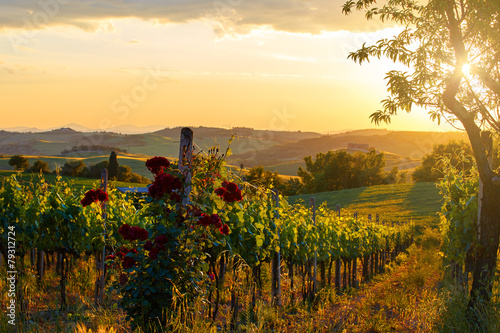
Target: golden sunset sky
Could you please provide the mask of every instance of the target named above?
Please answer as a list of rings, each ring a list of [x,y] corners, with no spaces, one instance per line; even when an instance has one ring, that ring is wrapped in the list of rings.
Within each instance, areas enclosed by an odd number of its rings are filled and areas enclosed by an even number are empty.
[[[90,128],[102,130],[125,124],[140,126],[156,125],[165,127],[186,126],[249,127],[274,130],[330,131],[376,127],[369,121],[369,114],[381,108],[380,101],[386,97],[385,72],[391,69],[401,69],[387,60],[377,60],[361,66],[347,59],[348,54],[361,46],[395,34],[400,28],[375,21],[366,21],[362,12],[346,17],[340,12],[344,0],[173,0],[158,0],[150,1],[128,0],[85,1],[75,0],[0,0],[0,128],[22,126],[49,128],[74,123]],[[393,130],[450,130],[430,121],[426,110],[396,117],[390,125],[381,127]]]

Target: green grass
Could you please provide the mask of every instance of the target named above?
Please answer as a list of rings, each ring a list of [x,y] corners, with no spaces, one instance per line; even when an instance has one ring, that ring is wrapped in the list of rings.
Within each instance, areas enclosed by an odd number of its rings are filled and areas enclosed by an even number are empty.
[[[330,209],[335,209],[338,203],[345,213],[357,211],[358,216],[372,214],[373,220],[378,213],[380,220],[399,221],[403,221],[412,218],[417,224],[424,225],[434,224],[437,218],[436,213],[441,209],[441,198],[437,189],[435,183],[407,183],[401,184],[382,185],[344,190],[294,196],[289,198],[289,203],[294,203],[302,200],[308,204],[310,197],[315,197],[317,206],[325,202]]]
[[[84,188],[89,189],[96,185],[98,186],[100,183],[100,179],[90,179],[86,178],[74,177],[63,176],[62,179],[67,182],[74,182],[73,185],[75,188],[80,189]],[[109,184],[114,187],[145,187],[147,184],[132,183],[116,181],[110,181]],[[31,182],[37,175],[29,172],[19,173],[17,179],[21,181],[27,182]],[[52,174],[45,174],[44,176],[46,181],[51,184],[55,183],[57,175]],[[0,170],[0,182],[3,177],[7,177],[13,174],[15,174],[18,172],[12,171]]]

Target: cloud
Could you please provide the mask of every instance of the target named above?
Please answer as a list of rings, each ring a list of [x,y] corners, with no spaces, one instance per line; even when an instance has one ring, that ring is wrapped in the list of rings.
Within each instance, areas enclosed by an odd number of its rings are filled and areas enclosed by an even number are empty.
[[[86,30],[96,31],[103,28],[102,20],[126,18],[138,18],[146,20],[156,20],[162,23],[184,23],[197,20],[201,20],[212,23],[215,31],[221,34],[245,34],[257,27],[268,27],[278,31],[318,34],[322,31],[348,30],[353,31],[373,31],[388,27],[377,21],[366,21],[362,13],[355,13],[347,18],[342,14],[341,7],[345,0],[188,0],[150,0],[146,1],[136,0],[106,0],[102,1],[64,0],[0,0],[0,29],[12,29],[37,30],[56,25],[70,25]],[[104,27],[112,30],[111,26]]]

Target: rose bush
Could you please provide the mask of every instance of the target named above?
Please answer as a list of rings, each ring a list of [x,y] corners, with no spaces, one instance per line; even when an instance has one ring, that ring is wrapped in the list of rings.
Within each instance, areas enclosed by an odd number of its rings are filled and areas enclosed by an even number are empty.
[[[182,295],[182,300],[189,302],[196,297],[203,297],[209,288],[207,287],[214,278],[214,274],[211,270],[209,256],[217,257],[218,253],[226,249],[226,238],[231,232],[230,226],[222,220],[220,213],[226,215],[227,204],[243,201],[243,195],[235,183],[221,180],[223,160],[213,154],[207,157],[194,156],[191,169],[192,175],[190,183],[185,183],[179,170],[173,170],[169,161],[161,156],[147,160],[146,165],[155,177],[148,190],[149,198],[146,209],[141,210],[147,218],[152,218],[152,222],[144,228],[127,224],[121,225],[118,232],[122,244],[114,257],[109,257],[108,267],[116,267],[119,277],[115,286],[120,290],[122,297],[121,303],[134,325],[148,330],[150,323],[164,320],[163,314],[171,308],[177,298]],[[186,186],[192,186],[188,205],[181,205]]]

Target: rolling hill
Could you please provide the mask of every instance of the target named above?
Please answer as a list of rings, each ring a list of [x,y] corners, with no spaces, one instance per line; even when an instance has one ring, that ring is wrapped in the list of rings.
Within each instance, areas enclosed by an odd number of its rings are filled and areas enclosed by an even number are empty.
[[[294,176],[299,166],[303,166],[304,156],[314,156],[320,152],[347,148],[348,143],[365,144],[385,153],[387,161],[387,170],[397,165],[400,170],[412,169],[418,165],[421,158],[432,150],[433,145],[447,142],[451,140],[466,140],[465,134],[457,132],[429,132],[391,131],[376,129],[359,130],[323,135],[319,133],[259,130],[248,128],[239,128],[227,129],[208,127],[194,127],[195,152],[206,151],[218,143],[222,151],[226,149],[230,138],[234,137],[231,147],[232,154],[228,159],[228,164],[247,167],[262,165],[281,174]],[[5,156],[0,157],[0,169],[12,169],[7,162],[10,155],[19,154],[30,158],[31,163],[36,159],[50,159],[52,169],[55,164],[62,165],[65,160],[82,159],[88,165],[107,159],[112,148],[118,148],[124,152],[118,153],[119,163],[131,166],[133,171],[145,176],[150,176],[142,163],[147,157],[159,155],[174,159],[178,156],[179,137],[182,127],[176,127],[143,134],[121,134],[109,132],[79,132],[67,127],[43,132],[18,132],[0,131],[0,154]],[[63,150],[70,150],[75,146],[107,146],[109,150],[89,151],[80,151],[62,154]]]

